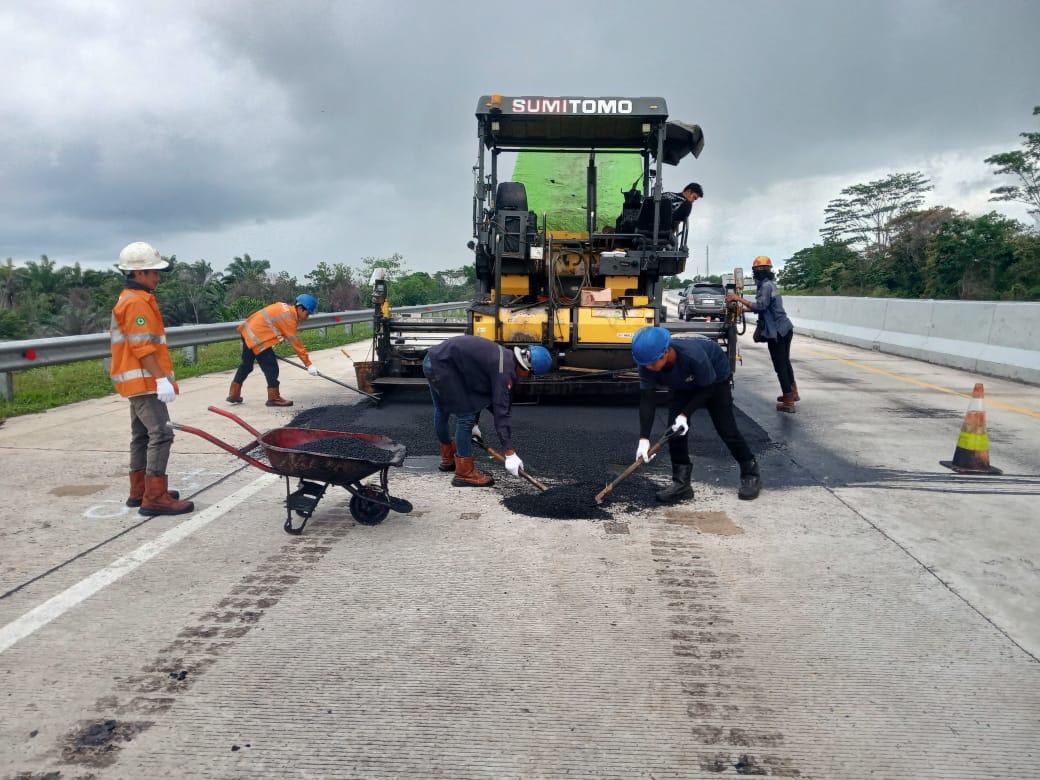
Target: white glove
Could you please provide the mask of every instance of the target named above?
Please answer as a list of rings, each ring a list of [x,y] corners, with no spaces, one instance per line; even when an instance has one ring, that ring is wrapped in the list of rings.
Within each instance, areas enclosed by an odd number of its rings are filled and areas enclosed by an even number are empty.
[[[682,436],[687,434],[689,429],[688,422],[686,415],[680,414],[676,418],[671,428],[671,430]]]
[[[159,401],[169,404],[173,402],[176,398],[176,391],[172,383],[165,376],[156,380],[157,390],[157,396]]]
[[[483,441],[482,432],[480,428],[479,429],[479,424],[474,424],[471,433],[471,437],[476,438]]]
[[[523,461],[514,453],[506,456],[505,465],[506,470],[513,476],[519,476],[519,472],[523,467]]]
[[[318,376],[319,372],[318,368],[313,364],[307,366],[307,372],[312,376]]]
[[[638,445],[635,460],[638,461],[648,462],[653,459],[657,455],[649,456],[650,443],[648,439],[641,438]]]

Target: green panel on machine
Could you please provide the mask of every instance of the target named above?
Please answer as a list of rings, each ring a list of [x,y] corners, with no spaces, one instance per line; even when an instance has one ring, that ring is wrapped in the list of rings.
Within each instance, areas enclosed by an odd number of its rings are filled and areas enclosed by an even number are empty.
[[[588,230],[586,211],[587,154],[532,152],[521,152],[517,155],[512,180],[525,184],[529,209],[537,213],[540,225],[543,213],[548,215],[548,230],[580,232]],[[597,180],[597,213],[595,229],[600,232],[605,226],[613,227],[623,205],[622,191],[631,189],[634,183],[641,190],[642,160],[638,154],[604,154],[596,154]]]

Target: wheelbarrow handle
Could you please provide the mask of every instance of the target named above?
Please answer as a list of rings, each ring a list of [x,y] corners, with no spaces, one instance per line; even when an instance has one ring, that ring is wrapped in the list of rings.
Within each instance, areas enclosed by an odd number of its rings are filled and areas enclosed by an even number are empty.
[[[594,497],[594,502],[598,505],[622,482],[630,476],[644,464],[644,461],[637,459],[630,465],[616,478]],[[676,435],[670,428],[661,438],[650,447],[647,454],[651,457],[657,453],[668,441]]]
[[[207,410],[230,419],[235,422],[253,435],[258,441],[262,435],[262,434],[235,414],[223,409],[210,405]]]
[[[377,395],[369,393],[326,375],[318,371],[317,376],[340,386],[368,397],[377,402],[381,402],[381,397]],[[301,364],[276,354],[277,359],[302,370],[308,370]]]
[[[493,448],[485,444],[480,438],[473,436],[472,441],[487,452],[487,454],[495,460],[504,464],[506,457]],[[521,468],[518,473],[524,479],[544,493],[548,488],[545,484],[529,474]]]
[[[176,430],[188,432],[206,440],[245,461],[251,465],[264,471],[270,473],[279,473],[266,464],[246,454],[242,451],[214,436],[200,429],[174,422],[170,422],[171,426]],[[247,445],[243,450],[251,449],[253,445]],[[254,445],[258,442],[254,441]]]

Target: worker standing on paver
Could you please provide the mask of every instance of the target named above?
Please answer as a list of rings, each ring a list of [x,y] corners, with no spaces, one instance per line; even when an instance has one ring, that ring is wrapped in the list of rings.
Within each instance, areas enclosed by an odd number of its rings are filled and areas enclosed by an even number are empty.
[[[431,348],[424,359],[423,369],[430,386],[434,416],[434,427],[440,446],[440,471],[455,471],[453,486],[487,487],[493,484],[493,478],[480,472],[474,465],[471,436],[480,434],[477,424],[481,410],[488,407],[493,415],[495,428],[504,450],[506,470],[515,477],[524,465],[512,446],[510,393],[518,377],[545,374],[551,369],[552,359],[547,349],[538,345],[508,349],[490,340],[476,336],[462,335],[447,340]],[[456,426],[454,440],[449,425],[449,415],[456,415]]]
[[[656,494],[657,501],[671,504],[694,496],[691,484],[692,467],[688,447],[689,415],[701,407],[707,409],[715,429],[740,466],[741,484],[738,493],[739,499],[750,500],[759,496],[761,484],[757,462],[736,424],[730,383],[731,371],[728,358],[716,341],[704,338],[672,339],[668,330],[660,327],[645,327],[636,332],[632,342],[632,355],[639,368],[640,390],[640,437],[635,459],[647,461],[655,409],[655,392],[659,386],[670,390],[668,422],[674,435],[669,441],[669,452],[672,464],[672,485]]]
[[[125,505],[139,508],[139,513],[147,516],[184,514],[195,510],[192,502],[180,500],[178,492],[169,490],[166,470],[174,436],[167,407],[179,393],[166,340],[164,323],[154,293],[160,279],[160,272],[170,267],[155,248],[144,242],[128,244],[120,253],[117,267],[126,274],[125,286],[113,310],[110,326],[111,344],[111,379],[116,390],[130,401],[131,428],[130,465],[130,494]]]
[[[242,386],[246,378],[252,371],[255,363],[259,364],[267,382],[268,392],[266,407],[292,407],[293,402],[280,396],[279,365],[273,347],[285,340],[291,345],[311,376],[317,376],[319,372],[312,362],[306,349],[297,335],[299,325],[317,310],[317,299],[309,294],[301,294],[296,299],[294,307],[281,301],[270,305],[252,314],[238,328],[242,341],[241,363],[234,376],[226,401],[233,404],[242,403],[244,399],[241,394]]]
[[[793,414],[796,410],[795,403],[800,400],[790,358],[790,352],[794,328],[783,307],[782,297],[778,292],[771,260],[768,256],[757,256],[752,263],[752,270],[756,285],[756,300],[751,301],[733,293],[727,295],[726,302],[737,302],[746,309],[757,314],[761,322],[756,327],[756,341],[764,340],[767,344],[773,366],[781,387],[782,395],[778,397],[776,410]]]

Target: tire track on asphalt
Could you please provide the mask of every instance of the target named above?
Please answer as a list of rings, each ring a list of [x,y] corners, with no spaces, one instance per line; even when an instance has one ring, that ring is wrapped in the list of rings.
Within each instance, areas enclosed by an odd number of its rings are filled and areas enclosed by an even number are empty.
[[[676,522],[666,514],[665,524],[657,528],[650,539],[650,552],[661,595],[666,599],[672,627],[669,633],[674,655],[678,658],[682,693],[690,699],[686,714],[693,722],[691,733],[695,740],[701,770],[710,774],[769,775],[780,777],[805,777],[790,758],[778,754],[776,750],[784,745],[784,733],[758,727],[759,721],[774,722],[777,712],[755,701],[765,692],[751,681],[753,670],[743,665],[743,638],[720,600],[718,577],[704,556],[706,550],[682,529],[688,524]]]
[[[45,755],[50,758],[59,756],[58,765],[96,768],[108,767],[116,763],[124,746],[159,722],[159,718],[176,704],[178,696],[192,688],[229,648],[260,625],[265,614],[295,585],[316,568],[335,543],[349,534],[356,524],[347,513],[340,515],[334,514],[312,519],[306,535],[291,537],[276,551],[254,567],[224,596],[192,623],[184,627],[135,673],[114,680],[112,693],[98,698],[94,707],[97,716],[81,720],[61,738],[55,749]]]

